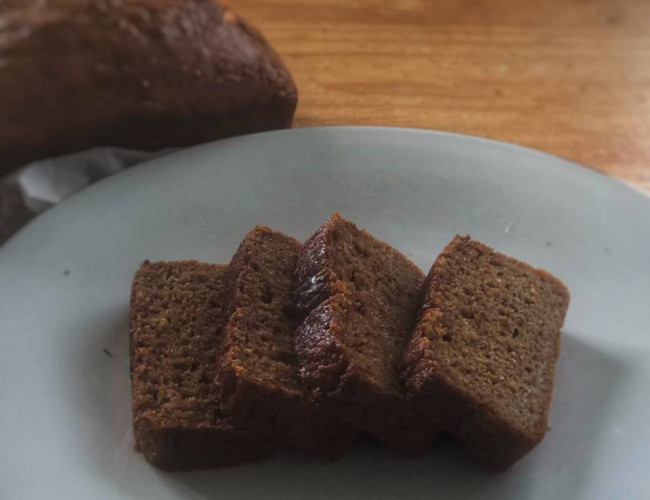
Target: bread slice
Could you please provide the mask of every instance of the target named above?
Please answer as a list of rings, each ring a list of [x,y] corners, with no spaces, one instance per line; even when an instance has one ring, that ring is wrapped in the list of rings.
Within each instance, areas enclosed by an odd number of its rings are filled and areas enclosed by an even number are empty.
[[[357,432],[353,428],[341,422],[339,418],[321,408],[302,385],[294,344],[296,322],[293,315],[292,295],[294,270],[301,244],[294,239],[258,225],[242,241],[230,264],[227,277],[228,287],[227,315],[229,319],[224,332],[224,348],[217,379],[226,408],[234,417],[266,434],[278,437],[287,446],[324,458],[336,458],[351,444]]]
[[[238,464],[271,455],[275,445],[248,429],[236,425],[221,411],[219,394],[213,382],[217,365],[217,350],[223,326],[222,299],[226,266],[187,261],[173,262],[144,263],[134,276],[131,295],[130,328],[130,359],[133,420],[136,448],[155,466],[168,470],[186,470]]]
[[[429,447],[437,432],[427,420],[412,409],[406,401],[398,370],[403,350],[409,338],[420,302],[420,290],[424,280],[422,272],[398,251],[361,230],[335,213],[305,244],[300,253],[297,271],[296,305],[304,320],[300,326],[296,344],[303,380],[330,409],[357,427],[372,434],[394,449],[407,455],[415,455]]]
[[[506,468],[523,456],[541,441],[547,430],[548,415],[554,381],[554,370],[560,347],[560,332],[569,303],[569,294],[564,284],[548,273],[501,254],[470,238],[457,236],[447,246],[433,264],[427,279],[426,293],[420,319],[404,358],[404,375],[409,397],[443,428],[456,436],[482,462],[491,469],[500,470]]]
[[[1,33],[0,40],[0,131],[0,175],[31,161],[99,146],[114,146],[151,151],[197,144],[235,135],[289,127],[297,104],[297,91],[289,72],[277,54],[260,33],[229,10],[210,0],[2,0],[0,4]]]

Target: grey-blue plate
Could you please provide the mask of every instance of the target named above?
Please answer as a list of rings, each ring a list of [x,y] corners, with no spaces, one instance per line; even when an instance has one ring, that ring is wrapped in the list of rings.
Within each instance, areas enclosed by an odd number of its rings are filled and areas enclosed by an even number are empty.
[[[12,499],[294,499],[412,498],[417,499],[649,499],[650,427],[650,199],[612,179],[557,157],[501,143],[445,133],[387,128],[344,127],[273,132],[216,142],[163,157],[94,185],[31,223],[0,250],[0,498]],[[548,435],[540,446],[506,473],[497,476],[484,472],[451,444],[442,444],[418,460],[403,459],[373,443],[361,443],[339,462],[327,463],[291,453],[255,465],[185,474],[167,474],[150,467],[132,448],[128,363],[128,304],[131,276],[144,259],[192,259],[226,263],[247,231],[259,222],[304,239],[336,210],[401,250],[426,271],[444,245],[457,233],[467,233],[501,251],[553,272],[567,283],[573,297],[565,328]]]

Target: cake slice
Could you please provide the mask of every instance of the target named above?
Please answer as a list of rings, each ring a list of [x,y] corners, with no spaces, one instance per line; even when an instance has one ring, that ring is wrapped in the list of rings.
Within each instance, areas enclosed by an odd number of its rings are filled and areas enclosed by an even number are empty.
[[[425,297],[420,319],[404,358],[404,376],[409,398],[436,421],[442,428],[455,435],[480,461],[493,470],[505,469],[523,456],[541,441],[547,430],[548,415],[554,380],[554,370],[560,347],[560,332],[569,303],[569,294],[564,284],[548,273],[501,254],[470,238],[457,236],[447,246],[433,264],[427,279]]]
[[[300,253],[297,270],[296,306],[303,320],[296,341],[297,352],[301,363],[301,377],[327,407],[360,429],[369,432],[398,452],[413,456],[427,449],[437,433],[428,420],[414,411],[406,401],[399,376],[399,366],[403,351],[410,336],[420,302],[420,290],[424,280],[422,272],[398,251],[361,230],[335,213],[305,244]]]
[[[227,275],[227,295],[226,314],[229,319],[224,331],[224,344],[217,379],[226,408],[233,417],[267,435],[276,436],[287,446],[321,457],[334,459],[350,446],[357,432],[332,413],[325,411],[302,385],[294,344],[296,322],[294,318],[292,300],[293,276],[301,244],[294,239],[258,225],[242,241],[230,264]]]
[[[237,425],[221,411],[219,394],[213,382],[217,365],[217,347],[220,341],[223,323],[222,301],[226,266],[187,261],[173,262],[144,263],[134,276],[131,295],[130,326],[130,358],[133,422],[136,447],[151,464],[166,470],[188,470],[238,464],[268,456],[274,451],[274,444],[251,430]]]

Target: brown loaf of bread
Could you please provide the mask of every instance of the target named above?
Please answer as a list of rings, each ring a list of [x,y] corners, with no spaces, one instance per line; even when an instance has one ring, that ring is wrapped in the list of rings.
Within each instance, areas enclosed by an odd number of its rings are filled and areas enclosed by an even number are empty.
[[[275,444],[246,428],[237,425],[222,412],[218,391],[213,381],[217,365],[217,352],[223,325],[222,299],[226,266],[184,261],[172,262],[144,263],[136,273],[132,284],[130,325],[132,402],[134,433],[137,448],[149,462],[165,470],[186,470],[238,464],[270,455],[275,448]]]
[[[418,268],[395,249],[360,230],[352,223],[336,214],[306,242],[301,251],[297,269],[296,304],[302,316],[306,316],[299,329],[296,343],[303,381],[323,400],[323,404],[360,429],[369,432],[399,452],[412,456],[422,452],[429,447],[437,432],[428,419],[414,411],[406,401],[398,370],[404,348],[409,339],[420,303],[420,290],[425,277]]]
[[[277,436],[286,446],[329,459],[336,458],[351,445],[356,434],[355,429],[341,422],[336,415],[319,406],[302,384],[294,344],[296,323],[294,319],[292,297],[294,271],[301,244],[294,239],[262,226],[257,226],[242,241],[230,264],[227,277],[227,315],[229,319],[224,331],[224,343],[217,380],[225,407],[234,418],[266,434]]]
[[[186,146],[233,135],[289,127],[297,103],[297,92],[289,73],[278,56],[257,31],[229,11],[209,0],[4,0],[0,7],[0,174],[33,160],[97,146],[118,146],[152,151],[175,146]]]
[[[437,258],[427,278],[426,293],[420,319],[404,358],[404,375],[409,397],[443,428],[456,436],[482,462],[491,469],[502,470],[523,456],[541,441],[547,430],[548,414],[554,381],[554,369],[560,346],[560,332],[569,303],[569,292],[560,281],[548,273],[501,254],[467,237],[456,237]]]

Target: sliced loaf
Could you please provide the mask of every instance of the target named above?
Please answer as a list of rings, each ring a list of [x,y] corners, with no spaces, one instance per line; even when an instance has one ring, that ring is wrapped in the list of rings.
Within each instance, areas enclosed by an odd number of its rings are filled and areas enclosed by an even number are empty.
[[[547,430],[548,415],[554,381],[554,370],[560,347],[560,332],[569,303],[569,294],[564,284],[548,273],[501,254],[467,237],[456,237],[437,258],[427,278],[426,293],[420,319],[404,359],[404,378],[410,399],[429,415],[443,428],[456,436],[482,462],[491,469],[502,470],[523,456],[542,440]]]
[[[213,382],[217,366],[217,347],[220,342],[223,323],[222,300],[226,266],[184,261],[170,262],[144,263],[134,276],[131,295],[130,336],[133,423],[136,447],[150,463],[166,470],[187,470],[239,464],[271,455],[275,444],[251,430],[237,425],[222,412],[219,394]]]
[[[224,332],[223,352],[217,379],[226,408],[234,418],[271,436],[276,436],[287,446],[324,458],[336,458],[349,447],[356,435],[356,430],[341,421],[336,415],[322,408],[302,384],[294,344],[296,322],[294,318],[292,300],[293,276],[301,244],[294,239],[259,225],[251,231],[241,243],[230,264],[227,276],[227,296],[226,311],[228,322]]]
[[[428,448],[437,432],[427,419],[413,410],[405,398],[398,371],[403,350],[409,338],[420,302],[420,292],[424,279],[422,272],[398,251],[361,230],[337,213],[305,243],[300,253],[297,271],[296,305],[302,320],[296,343],[302,378],[326,406],[357,427],[372,434],[397,451],[412,457]]]

